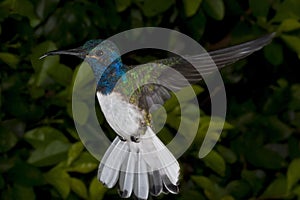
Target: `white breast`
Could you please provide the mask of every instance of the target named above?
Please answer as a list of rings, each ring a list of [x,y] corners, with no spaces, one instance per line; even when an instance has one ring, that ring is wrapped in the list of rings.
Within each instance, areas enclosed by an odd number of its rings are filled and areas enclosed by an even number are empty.
[[[124,99],[119,93],[113,92],[107,95],[104,95],[97,91],[97,97],[102,111],[107,121],[117,134],[127,139],[129,139],[131,135],[136,135],[141,125],[141,121],[143,121],[143,116],[141,111],[138,107],[127,102]]]

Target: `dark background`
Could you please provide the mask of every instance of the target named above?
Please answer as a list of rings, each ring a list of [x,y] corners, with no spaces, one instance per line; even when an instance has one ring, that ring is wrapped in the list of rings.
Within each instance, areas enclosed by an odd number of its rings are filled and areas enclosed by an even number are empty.
[[[71,111],[71,94],[75,72],[80,63],[79,59],[71,57],[53,57],[42,60],[37,60],[45,51],[76,47],[93,38],[106,38],[122,31],[137,27],[156,26],[174,29],[186,34],[196,40],[209,50],[230,46],[276,31],[277,35],[273,42],[262,50],[226,68],[221,71],[226,87],[228,102],[227,122],[220,139],[212,152],[203,159],[198,159],[198,151],[209,120],[209,103],[207,103],[207,92],[196,85],[203,115],[195,143],[179,160],[181,167],[180,195],[162,195],[154,199],[208,199],[212,200],[253,199],[300,199],[300,143],[300,86],[299,82],[300,66],[300,1],[295,0],[123,0],[88,1],[84,0],[69,1],[47,0],[5,0],[0,2],[0,68],[0,109],[0,187],[1,199],[90,199],[94,200],[118,198],[116,189],[108,190],[95,180],[98,163],[85,149],[79,139],[75,129]],[[166,142],[172,135],[172,129],[177,126],[172,118],[159,136]],[[175,111],[178,105],[170,104],[168,108]]]

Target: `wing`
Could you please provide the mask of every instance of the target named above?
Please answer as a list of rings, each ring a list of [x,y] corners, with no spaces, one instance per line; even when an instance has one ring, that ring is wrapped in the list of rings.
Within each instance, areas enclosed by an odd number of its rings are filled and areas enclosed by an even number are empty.
[[[202,75],[209,74],[217,70],[233,63],[237,61],[246,57],[256,51],[260,50],[265,46],[270,43],[275,36],[275,33],[272,33],[257,39],[237,45],[222,49],[200,54],[201,55],[186,56],[182,58],[180,57],[158,60],[157,63],[160,63],[169,66],[169,71],[174,69],[181,73],[190,83],[195,83],[202,79]],[[171,79],[174,77],[170,77],[168,71],[166,71],[162,74],[161,79],[165,78]]]
[[[181,57],[173,57],[156,61],[142,65],[134,66],[130,66],[130,69],[137,67],[143,68],[134,72],[132,77],[139,77],[142,81],[135,80],[136,83],[143,86],[135,92],[134,98],[137,104],[142,108],[148,111],[154,103],[162,105],[170,96],[169,91],[177,91],[189,85],[197,82],[201,80],[203,75],[209,74],[217,70],[246,57],[254,52],[259,50],[271,42],[276,33],[272,33],[257,39],[234,46],[197,55]],[[153,84],[144,85],[143,83],[151,82],[154,79]]]

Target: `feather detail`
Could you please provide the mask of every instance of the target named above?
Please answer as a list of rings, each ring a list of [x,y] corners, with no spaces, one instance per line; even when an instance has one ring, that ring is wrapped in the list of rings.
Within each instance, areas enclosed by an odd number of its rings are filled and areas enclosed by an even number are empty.
[[[154,88],[153,85],[147,86],[141,90],[141,94],[137,95],[140,97],[138,106],[146,110],[148,110],[154,104],[162,104],[171,97],[167,93],[171,90],[176,92],[189,85],[199,82],[204,76],[212,73],[224,67],[244,58],[268,45],[275,36],[275,33],[271,33],[254,40],[237,45],[209,52],[201,52],[197,55],[187,55],[183,57],[174,57],[158,60],[144,64],[152,68],[157,68],[157,70],[148,71],[152,78],[157,81],[157,83]],[[142,78],[146,73],[145,70],[136,74],[136,77]],[[168,86],[168,90],[164,87],[162,85]],[[156,97],[161,95],[162,99],[158,98]],[[134,68],[136,66],[130,66],[130,68]],[[161,66],[165,64],[165,68]],[[175,69],[178,73],[174,73]]]
[[[129,152],[127,152],[126,155],[129,158],[123,164],[121,168],[119,183],[119,193],[122,198],[128,198],[131,196],[134,184],[134,175],[136,159],[136,154]],[[117,159],[119,158],[114,158]]]
[[[98,176],[99,180],[109,188],[112,188],[117,182],[119,177],[119,173],[121,165],[126,157],[126,152],[128,152],[128,146],[127,144],[123,142],[117,137],[114,141],[111,146],[114,149],[109,148],[101,162],[99,167]],[[119,159],[114,159],[117,158]]]
[[[157,196],[162,193],[163,188],[163,184],[161,176],[159,170],[153,170],[155,171],[151,171],[148,173],[149,179],[149,185],[150,193],[155,196]]]
[[[142,155],[139,151],[137,154],[137,163],[136,161],[137,172],[135,175],[134,190],[134,194],[140,199],[144,199],[146,200],[148,198],[149,190],[149,183],[147,171],[147,167],[145,162],[143,158],[142,159]]]
[[[141,142],[143,147],[144,153],[143,157],[148,164],[151,168],[151,172],[154,173],[160,177],[160,178],[152,181],[159,185],[150,185],[150,188],[155,188],[160,191],[162,190],[161,186],[164,185],[170,193],[178,193],[178,182],[180,167],[176,159],[163,143],[158,138],[150,127],[147,127],[146,134],[145,132],[144,138]],[[153,176],[150,172],[150,177]],[[160,184],[162,180],[163,184]]]
[[[122,141],[117,137],[108,149],[101,162],[99,168],[98,177],[100,181],[110,188],[114,186],[119,181],[119,193],[122,198],[129,198],[133,192],[138,199],[147,199],[149,195],[149,190],[152,195],[157,196],[163,192],[177,193],[179,192],[178,185],[179,172],[180,170],[179,165],[176,159],[163,143],[158,138],[150,127],[147,127],[145,134],[140,136],[140,142],[136,143],[131,141]]]

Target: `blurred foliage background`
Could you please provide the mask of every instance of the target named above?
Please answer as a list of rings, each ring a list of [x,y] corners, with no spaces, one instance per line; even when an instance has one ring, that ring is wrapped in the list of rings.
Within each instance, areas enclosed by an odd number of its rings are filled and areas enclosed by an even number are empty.
[[[73,1],[57,0],[1,0],[0,5],[0,65],[0,105],[1,109],[0,118],[0,183],[1,199],[70,199],[118,199],[117,189],[108,190],[96,180],[98,161],[88,153],[80,141],[74,127],[71,110],[71,94],[74,77],[81,60],[71,57],[52,57],[41,61],[37,58],[49,50],[76,47],[93,38],[106,38],[127,29],[148,26],[158,26],[177,30],[197,40],[208,49],[217,49],[256,38],[266,33],[277,31],[277,36],[273,42],[262,50],[235,64],[222,70],[228,101],[227,123],[219,141],[212,152],[201,161],[198,157],[199,146],[209,120],[209,105],[208,92],[196,85],[203,115],[199,129],[198,141],[179,159],[182,169],[181,174],[180,195],[163,195],[154,199],[208,199],[212,200],[255,199],[300,199],[300,85],[299,81],[300,67],[300,0],[115,0],[95,1],[77,0]],[[170,127],[163,128],[162,141],[170,135],[173,119],[168,120]],[[176,110],[175,104],[168,107]]]

